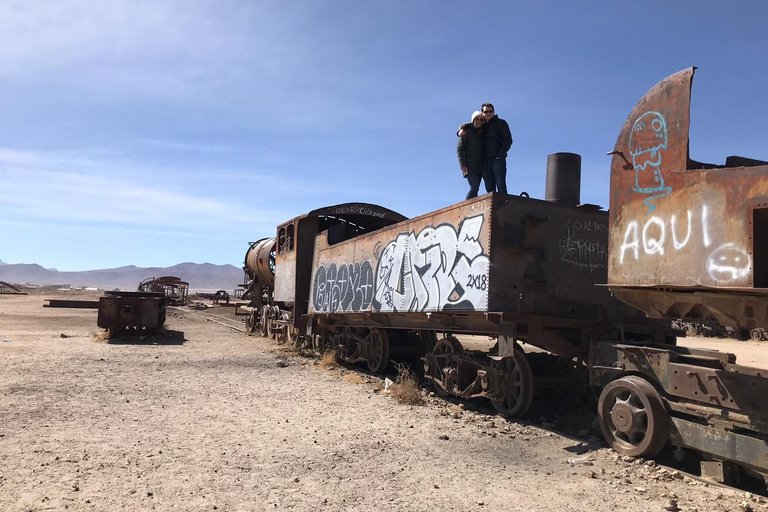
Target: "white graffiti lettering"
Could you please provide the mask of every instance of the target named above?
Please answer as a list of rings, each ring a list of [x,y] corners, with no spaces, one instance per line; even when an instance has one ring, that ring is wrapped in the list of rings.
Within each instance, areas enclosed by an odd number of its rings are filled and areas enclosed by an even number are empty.
[[[665,226],[662,220],[655,216],[648,219],[643,228],[642,233],[643,248],[647,254],[653,254],[658,253],[662,255],[664,254],[663,246],[665,237]],[[654,238],[648,234],[650,228],[654,225],[658,226],[659,230],[658,238]]]
[[[485,309],[487,305],[487,292],[488,256],[484,254],[479,239],[484,215],[464,219],[457,232],[453,225],[428,226],[421,230],[417,236],[414,232],[400,234],[384,248],[380,255],[376,275],[374,306],[378,311],[434,311],[446,309],[461,309],[468,310]]]
[[[666,250],[670,248],[666,235],[668,227],[672,234],[672,247],[678,251],[688,246],[694,234],[693,212],[686,211],[687,225],[685,238],[680,241],[677,230],[678,222],[677,215],[671,215],[669,226],[662,216],[652,216],[646,220],[641,230],[638,221],[630,221],[625,230],[622,244],[619,250],[619,261],[622,265],[625,260],[625,254],[628,249],[637,261],[640,257],[640,248],[642,247],[644,254],[650,255],[655,254],[664,255]],[[703,205],[701,210],[700,225],[701,241],[704,247],[708,247],[711,243],[709,235],[709,222],[707,205]]]
[[[702,236],[703,242],[705,247],[709,247],[711,244],[708,227],[708,208],[705,204],[702,207]]]
[[[671,229],[673,241],[674,246],[676,250],[679,250],[686,246],[690,238],[691,231],[691,227],[692,213],[688,210],[687,215],[688,225],[685,239],[681,242],[678,241],[676,232],[675,227],[677,224],[676,219],[676,215],[672,215],[671,220]]]
[[[635,260],[639,259],[638,225],[637,221],[631,221],[628,225],[624,235],[623,243],[620,249],[620,263],[624,264],[624,254],[627,249],[632,249],[633,251]]]

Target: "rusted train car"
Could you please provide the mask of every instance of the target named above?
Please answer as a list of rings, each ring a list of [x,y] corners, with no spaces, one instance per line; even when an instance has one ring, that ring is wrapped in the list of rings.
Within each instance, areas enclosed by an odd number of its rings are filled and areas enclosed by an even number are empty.
[[[676,347],[676,334],[663,320],[711,318],[740,329],[759,329],[768,314],[766,238],[768,229],[768,163],[730,156],[724,168],[691,161],[687,151],[692,67],[660,82],[639,102],[624,125],[612,153],[610,213],[579,201],[580,158],[571,154],[549,155],[546,199],[490,193],[410,220],[380,206],[357,203],[319,209],[278,226],[277,236],[250,246],[245,267],[259,283],[251,285],[255,308],[249,320],[250,329],[321,348],[332,345],[347,362],[365,362],[371,371],[383,371],[394,352],[423,354],[424,374],[439,394],[451,394],[467,399],[485,397],[503,414],[520,416],[528,410],[535,386],[570,379],[584,367],[590,384],[601,389],[598,412],[604,437],[618,453],[652,457],[668,442],[706,454],[701,471],[711,478],[723,481],[734,462],[754,473],[768,475],[768,381],[761,370],[736,365],[732,354]],[[537,347],[562,360],[561,375],[538,380],[519,341]],[[489,335],[498,342],[487,351],[466,350],[454,334]],[[272,272],[263,271],[271,253],[275,254]]]

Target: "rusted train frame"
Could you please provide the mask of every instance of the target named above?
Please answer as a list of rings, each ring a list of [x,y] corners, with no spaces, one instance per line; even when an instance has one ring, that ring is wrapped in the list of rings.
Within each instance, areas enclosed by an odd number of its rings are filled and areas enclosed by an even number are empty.
[[[523,415],[530,404],[534,380],[518,341],[524,341],[562,357],[586,359],[593,339],[624,339],[673,343],[672,332],[661,325],[648,325],[638,312],[611,299],[608,289],[592,286],[607,279],[607,213],[591,205],[579,205],[572,201],[545,200],[490,194],[334,244],[324,231],[316,235],[306,333],[339,348],[341,359],[351,362],[366,361],[371,371],[384,371],[389,350],[384,341],[403,331],[413,333],[407,341],[411,348],[424,350],[425,375],[438,390],[466,398],[483,396],[490,399],[501,413]],[[450,336],[438,341],[431,353],[416,332],[485,334],[498,338],[498,346],[491,354],[465,353],[458,340]]]
[[[768,474],[768,411],[762,401],[766,388],[765,371],[736,365],[733,355],[676,347],[668,330],[633,317],[629,312],[584,310],[577,297],[557,296],[563,289],[590,294],[593,283],[606,282],[617,298],[655,318],[718,319],[722,324],[755,329],[768,313],[766,298],[768,269],[713,260],[713,255],[695,250],[685,258],[642,259],[639,254],[663,256],[664,239],[658,230],[668,229],[666,242],[676,250],[695,248],[687,235],[675,231],[675,218],[660,219],[657,212],[671,205],[703,206],[711,197],[726,210],[717,213],[727,224],[707,227],[704,245],[716,250],[746,241],[749,246],[722,257],[745,256],[748,262],[768,262],[760,241],[768,238],[768,167],[765,162],[730,156],[726,164],[745,166],[737,172],[689,160],[687,135],[692,68],[662,81],[643,98],[629,117],[613,151],[611,209],[604,235],[609,250],[599,248],[600,236],[565,237],[556,250],[541,251],[535,240],[539,233],[552,237],[556,209],[526,198],[492,195],[465,202],[380,231],[350,238],[347,244],[328,243],[321,229],[309,234],[314,244],[311,292],[262,308],[262,318],[270,318],[281,330],[291,327],[316,346],[333,344],[350,360],[365,360],[374,372],[383,369],[390,341],[400,336],[418,350],[431,343],[435,348],[424,357],[426,373],[440,395],[450,392],[463,398],[487,397],[505,414],[523,414],[529,401],[532,377],[516,341],[525,341],[560,355],[586,359],[591,384],[603,387],[598,410],[605,439],[619,454],[652,456],[668,442],[705,453],[702,474],[723,482],[731,462],[761,476]],[[331,263],[335,282],[344,263],[347,280],[354,279],[349,263],[358,264],[374,253],[377,262],[387,247],[365,247],[366,240],[394,243],[402,236],[421,234],[429,219],[436,229],[440,221],[459,232],[466,215],[451,220],[452,210],[476,207],[486,201],[495,228],[460,240],[502,247],[498,262],[507,262],[509,273],[486,274],[486,284],[513,297],[489,295],[482,307],[448,307],[419,307],[417,312],[365,307],[347,311],[352,299],[340,312],[336,306],[346,300],[329,292],[314,310],[318,282],[327,282]],[[607,278],[584,285],[556,268],[535,267],[555,253],[561,257],[560,267],[606,264]],[[480,360],[449,335],[436,341],[434,333],[480,333],[499,337],[498,346]],[[390,284],[388,293],[403,303],[414,300],[399,274]],[[558,290],[536,294],[547,286],[539,278],[549,276],[563,280]],[[598,225],[578,222],[579,230],[602,231]],[[682,212],[676,218],[687,220],[690,235],[693,214]],[[701,224],[715,214],[701,210]],[[297,300],[306,300],[309,305],[296,308]],[[721,247],[712,245],[715,239],[724,237]],[[521,282],[529,288],[519,293]],[[568,211],[579,211],[574,202]],[[674,267],[682,259],[687,265]]]
[[[156,277],[148,278],[139,284],[137,291],[145,293],[149,292],[158,293],[163,293],[168,301],[172,304],[179,305],[185,305],[188,300],[188,293],[189,283],[181,280],[181,278],[173,276]]]
[[[731,156],[723,166],[695,162],[689,155],[690,94],[695,68],[688,68],[661,81],[638,102],[622,128],[612,154],[608,285],[617,298],[645,312],[649,317],[701,321],[714,319],[726,326],[759,334],[768,319],[768,162]],[[702,474],[723,482],[730,463],[737,463],[764,477],[768,476],[768,388],[767,371],[735,364],[735,355],[648,345],[597,343],[589,356],[593,382],[605,387],[598,408],[605,437],[617,451],[632,452],[627,445],[640,421],[656,421],[660,438],[668,430],[672,444],[696,449],[712,460],[702,463]],[[639,377],[651,385],[641,388],[636,384]],[[641,404],[642,415],[627,404]],[[662,441],[651,440],[654,449]]]
[[[151,333],[163,327],[166,317],[166,302],[167,298],[164,292],[120,291],[106,291],[99,301],[97,324],[100,328],[108,329],[111,335],[120,332],[140,334]]]
[[[8,283],[9,282],[0,281],[0,294],[26,294],[17,287],[12,284]]]

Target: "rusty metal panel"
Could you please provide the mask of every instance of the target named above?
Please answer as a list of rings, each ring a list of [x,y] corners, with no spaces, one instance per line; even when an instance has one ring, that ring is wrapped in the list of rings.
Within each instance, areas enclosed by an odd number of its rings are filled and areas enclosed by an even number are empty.
[[[764,293],[725,292],[728,290],[710,291],[690,290],[680,291],[668,290],[656,291],[645,288],[614,288],[613,291],[616,298],[643,311],[651,318],[676,318],[701,321],[713,318],[722,324],[743,329],[751,329],[757,326],[768,326],[768,302]]]
[[[764,423],[768,409],[768,371],[735,364],[735,355],[721,352],[679,347],[664,348],[606,343],[597,343],[594,352],[594,366],[601,371],[608,371],[609,379],[620,373],[639,373],[648,377],[662,388],[667,396],[742,413],[747,415],[754,421]]]
[[[280,258],[276,260],[275,288],[274,295],[274,300],[277,302],[293,303],[295,298],[295,291],[296,263],[295,252],[293,252],[291,257]]]
[[[60,308],[70,308],[93,309],[99,309],[99,300],[81,300],[59,299],[43,299],[49,303],[43,305],[43,307]]]
[[[296,284],[296,272],[297,254],[295,241],[296,237],[295,228],[297,221],[291,221],[278,227],[278,233],[276,245],[277,251],[275,259],[274,301],[289,304],[293,304],[295,300]]]
[[[768,444],[763,440],[732,432],[718,429],[675,417],[670,418],[672,424],[671,435],[674,444],[689,447],[727,460],[734,461],[765,472],[768,468]]]
[[[513,196],[499,195],[494,197],[491,239],[489,310],[575,319],[596,320],[599,314],[598,307],[603,306],[603,314],[613,313],[613,301],[607,288],[595,285],[607,282],[608,213],[593,206],[574,207],[536,199]]]
[[[752,210],[768,203],[768,165],[726,168],[695,162],[688,158],[691,85],[695,68],[690,68],[669,77],[652,88],[638,103],[623,126],[614,149],[611,170],[610,236],[608,281],[611,286],[661,286],[742,289],[755,287],[753,266],[768,264],[754,258],[753,233],[761,228],[752,226]],[[730,157],[728,162],[758,164],[762,162]]]
[[[762,416],[768,409],[768,379],[764,378],[759,372],[753,375],[739,372],[720,369],[703,368],[699,366],[682,364],[669,364],[669,392],[676,396],[723,408],[739,411],[749,415]]]
[[[165,320],[165,298],[164,293],[117,291],[119,292],[106,292],[104,296],[100,297],[97,324],[100,327],[113,330],[158,328],[162,326]]]
[[[314,258],[309,313],[410,312],[467,311],[487,311],[488,301],[491,196],[484,196],[330,246],[325,232],[315,238]]]

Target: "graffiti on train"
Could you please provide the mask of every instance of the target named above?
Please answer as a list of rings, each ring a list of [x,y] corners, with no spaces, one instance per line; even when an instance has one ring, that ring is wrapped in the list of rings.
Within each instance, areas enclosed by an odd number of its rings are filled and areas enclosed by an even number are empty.
[[[378,257],[378,265],[375,277],[374,308],[379,311],[434,311],[455,309],[460,310],[482,310],[487,308],[489,258],[478,241],[485,217],[481,214],[463,219],[458,230],[451,224],[424,227],[420,232],[401,233],[383,249]]]
[[[629,140],[629,151],[632,158],[635,180],[632,191],[649,196],[642,202],[648,207],[647,214],[656,209],[655,201],[670,194],[673,188],[666,185],[662,171],[662,156],[668,145],[668,136],[666,120],[659,112],[649,111],[644,113],[635,120]]]
[[[619,248],[619,264],[632,263],[636,261],[646,261],[650,258],[674,258],[678,252],[688,251],[700,255],[706,255],[704,269],[715,285],[725,285],[748,280],[752,273],[752,258],[744,247],[732,242],[719,243],[712,239],[726,230],[722,220],[724,214],[710,214],[710,207],[703,203],[697,211],[687,210],[684,215],[672,215],[668,218],[662,215],[651,215],[642,225],[636,220],[630,221],[624,231],[622,244]],[[704,281],[703,277],[692,276],[692,280],[698,282]]]
[[[316,270],[313,289],[313,306],[316,311],[321,312],[337,313],[366,311],[370,308],[374,291],[374,282],[372,264],[368,261],[347,264],[343,263],[337,266],[336,263],[332,263],[327,267],[321,264]]]
[[[559,248],[560,258],[562,262],[573,266],[581,270],[592,272],[598,269],[603,269],[607,268],[608,253],[607,244],[603,241],[593,238],[609,231],[606,223],[581,219],[568,219],[566,239],[559,239]]]

